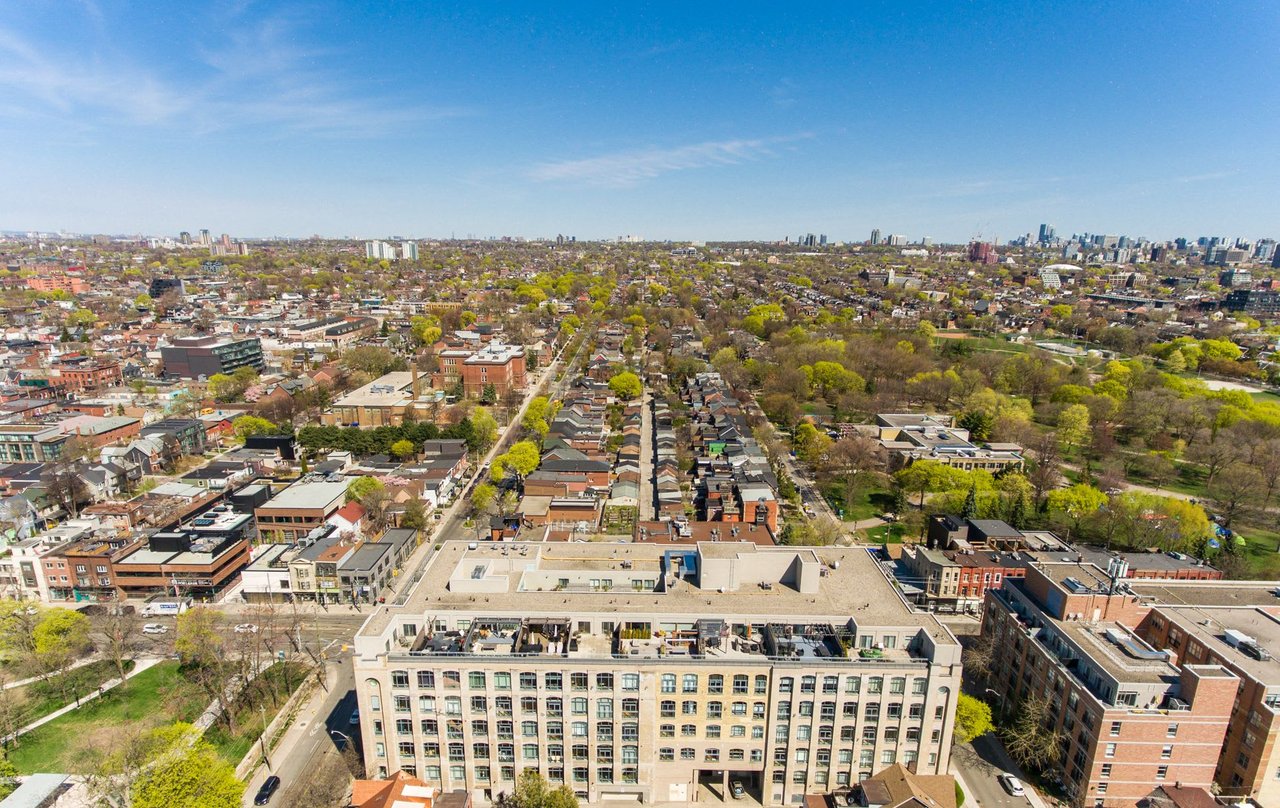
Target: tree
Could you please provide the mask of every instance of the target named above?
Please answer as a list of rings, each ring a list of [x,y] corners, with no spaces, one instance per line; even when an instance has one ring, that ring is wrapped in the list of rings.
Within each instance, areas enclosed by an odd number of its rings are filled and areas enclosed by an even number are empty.
[[[1057,428],[1058,439],[1064,451],[1068,451],[1082,444],[1089,434],[1090,426],[1090,414],[1088,408],[1082,404],[1074,404],[1067,407],[1059,414]]]
[[[503,808],[578,808],[579,803],[571,788],[564,784],[553,790],[537,769],[527,768],[520,774],[513,794],[503,800]]]
[[[133,302],[136,308],[149,310],[153,307],[154,302],[151,296],[144,292],[136,296]]]
[[[834,441],[827,451],[819,471],[826,477],[843,485],[844,507],[847,512],[852,510],[863,487],[872,477],[878,475],[884,464],[883,450],[879,443],[865,435],[856,434]]]
[[[340,361],[341,366],[348,370],[365,374],[372,378],[379,377],[389,372],[407,370],[408,366],[406,360],[393,354],[389,349],[378,346],[367,345],[352,348],[343,355]]]
[[[198,686],[205,698],[214,703],[218,714],[230,730],[235,730],[235,716],[229,705],[230,686],[236,672],[226,648],[222,631],[223,613],[204,606],[198,606],[178,615],[176,628],[175,649],[184,676]]]
[[[492,382],[484,385],[479,400],[481,404],[490,405],[497,403],[498,397],[496,386]]]
[[[390,448],[390,452],[393,457],[400,460],[407,459],[415,453],[415,444],[411,441],[407,439],[402,439],[393,443]]]
[[[363,502],[371,492],[385,490],[385,484],[377,478],[366,476],[354,478],[347,486],[344,499],[345,502],[359,501]]]
[[[441,338],[442,332],[439,321],[435,316],[413,316],[410,321],[410,328],[415,338],[420,345],[433,345]]]
[[[489,483],[480,483],[472,490],[470,501],[473,514],[478,515],[486,513],[489,509],[495,503],[497,495],[497,488],[493,485]]]
[[[977,489],[975,483],[970,489],[961,512],[961,516],[968,519],[972,519],[977,518],[978,514],[977,497]]]
[[[1079,483],[1064,489],[1058,489],[1048,492],[1047,501],[1050,511],[1062,512],[1071,517],[1078,532],[1081,521],[1099,510],[1107,504],[1108,498],[1104,492],[1084,483]]]
[[[643,384],[637,375],[630,371],[623,371],[613,376],[608,383],[609,389],[620,398],[627,401],[633,400],[641,396],[643,392]]]
[[[140,768],[129,789],[131,808],[238,808],[242,802],[245,785],[236,778],[234,767],[220,757],[213,745],[202,738],[199,730],[189,724],[178,723],[152,730],[145,741],[147,764]]]
[[[401,520],[401,527],[421,530],[425,528],[427,524],[425,502],[420,499],[415,498],[408,501],[405,506],[405,510]]]
[[[1230,527],[1236,516],[1247,506],[1259,500],[1266,487],[1264,476],[1255,467],[1239,463],[1235,463],[1223,468],[1209,487],[1209,494],[1215,506],[1222,516],[1224,527]]]
[[[89,501],[92,495],[89,487],[74,464],[57,462],[51,470],[46,472],[42,479],[43,486],[50,500],[59,505],[73,518],[78,517],[80,505]]]
[[[243,415],[235,420],[233,424],[235,434],[242,440],[258,435],[274,433],[278,431],[276,425],[264,418],[252,415]]]
[[[496,442],[498,435],[498,425],[488,410],[478,407],[472,412],[471,419],[476,451],[485,452]]]
[[[929,492],[954,489],[962,486],[968,479],[968,475],[964,472],[934,460],[922,459],[914,462],[894,475],[895,480],[903,490],[920,494],[919,507],[923,510],[925,494]]]
[[[819,461],[826,453],[833,443],[830,437],[819,430],[813,423],[806,421],[797,426],[793,435],[793,444],[798,458],[803,461],[813,463]]]
[[[1049,714],[1047,702],[1039,696],[1029,694],[1018,706],[1014,722],[1004,733],[1005,748],[1021,765],[1040,769],[1056,759],[1060,753],[1061,733],[1047,726]]]
[[[990,706],[986,703],[974,697],[964,693],[960,693],[957,700],[953,739],[953,743],[967,743],[993,730],[992,714]]]
[[[66,673],[72,664],[91,647],[89,632],[90,626],[88,617],[77,611],[58,607],[43,610],[33,632],[35,659],[42,675],[56,675],[66,697]]]
[[[521,424],[524,429],[537,435],[539,441],[544,440],[549,431],[550,422],[558,408],[544,396],[537,396],[530,401],[521,420]]]
[[[538,468],[540,461],[540,452],[536,444],[530,441],[518,441],[503,455],[504,461],[504,466],[514,471],[520,481]]]
[[[995,655],[995,646],[989,634],[978,634],[972,644],[963,648],[962,657],[964,669],[980,681],[985,683],[991,673]]]
[[[105,638],[104,644],[99,650],[114,665],[118,677],[123,679],[126,673],[127,662],[131,659],[137,639],[137,633],[140,620],[137,611],[132,608],[114,604],[107,607],[106,611],[92,617],[91,621],[94,631]]]
[[[1215,478],[1223,469],[1240,459],[1243,450],[1233,439],[1233,435],[1221,432],[1215,437],[1210,430],[1202,430],[1187,450],[1187,459],[1205,466],[1206,473],[1206,486],[1212,486]]]

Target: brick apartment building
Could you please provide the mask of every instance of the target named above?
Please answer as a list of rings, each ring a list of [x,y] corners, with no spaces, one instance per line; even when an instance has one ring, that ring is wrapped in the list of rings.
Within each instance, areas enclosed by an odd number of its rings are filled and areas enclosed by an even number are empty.
[[[1045,562],[1028,566],[1025,579],[1006,579],[1002,588],[987,593],[981,634],[997,648],[988,685],[1002,695],[1001,708],[1011,710],[1032,693],[1046,698],[1051,725],[1063,734],[1062,756],[1048,767],[1058,773],[1075,803],[1087,806],[1132,806],[1163,784],[1208,788],[1216,781],[1227,795],[1250,796],[1272,805],[1278,795],[1276,707],[1280,705],[1280,664],[1256,659],[1221,639],[1225,625],[1239,625],[1265,644],[1280,643],[1280,624],[1264,607],[1274,607],[1275,595],[1254,583],[1224,594],[1217,584],[1127,582],[1123,561],[1116,558],[1108,572],[1089,562]],[[1236,604],[1225,608],[1188,605],[1207,601]]]
[[[521,346],[501,344],[493,341],[462,361],[461,372],[465,395],[472,397],[479,397],[487,386],[492,385],[500,397],[512,391],[522,391],[527,383],[525,348]]]
[[[336,482],[303,480],[291,485],[265,503],[256,508],[255,513],[261,541],[265,543],[291,543],[304,538],[313,530],[321,526],[343,506],[347,487],[347,480]]]
[[[95,392],[102,389],[123,384],[122,368],[119,362],[97,361],[64,361],[51,367],[51,374],[56,376],[57,381],[67,392],[78,393]]]

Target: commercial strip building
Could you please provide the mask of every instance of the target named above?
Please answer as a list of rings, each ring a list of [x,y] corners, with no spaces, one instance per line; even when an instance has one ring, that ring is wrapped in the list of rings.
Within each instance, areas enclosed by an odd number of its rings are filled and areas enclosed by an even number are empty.
[[[1224,795],[1253,798],[1261,804],[1280,804],[1280,663],[1271,658],[1272,648],[1280,653],[1280,623],[1274,586],[1252,582],[1140,581],[1127,579],[1124,559],[1112,558],[1108,571],[1086,561],[1036,562],[1027,567],[1025,579],[1005,579],[1002,589],[988,591],[981,633],[996,647],[989,686],[1002,696],[1001,708],[1012,709],[1031,694],[1046,699],[1051,725],[1063,734],[1062,756],[1049,767],[1059,774],[1071,797],[1087,806],[1132,806],[1164,784],[1209,788],[1216,782]]]
[[[690,801],[699,782],[739,780],[766,805],[792,804],[810,793],[845,790],[897,761],[924,775],[946,772],[960,675],[960,645],[934,616],[912,612],[864,548],[764,548],[741,541],[702,542],[695,545],[564,543],[444,543],[403,604],[374,611],[355,638],[355,668],[367,770],[382,777],[401,770],[443,790],[466,789],[481,805],[512,789],[519,772],[531,767],[589,800]]]

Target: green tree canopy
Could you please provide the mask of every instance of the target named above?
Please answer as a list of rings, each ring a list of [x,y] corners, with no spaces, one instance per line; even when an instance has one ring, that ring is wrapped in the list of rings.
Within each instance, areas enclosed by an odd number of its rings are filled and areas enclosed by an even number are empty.
[[[236,778],[234,767],[220,757],[213,745],[201,737],[199,730],[189,724],[178,723],[155,729],[149,734],[148,765],[143,767],[130,788],[130,808],[239,808],[246,786]]]
[[[276,425],[264,418],[252,415],[244,415],[233,421],[233,427],[236,435],[243,440],[251,436],[274,433],[278,431]]]
[[[396,459],[403,460],[413,455],[416,449],[414,443],[407,439],[402,439],[393,443],[390,448],[391,455]]]
[[[385,490],[385,484],[376,478],[367,476],[354,478],[348,485],[345,494],[345,502],[360,501],[368,497],[371,493]]]
[[[953,739],[955,743],[967,743],[993,730],[992,712],[990,706],[984,702],[974,697],[960,692],[957,702]]]
[[[630,371],[623,371],[613,376],[608,383],[609,389],[619,397],[628,401],[638,398],[643,393],[643,384],[637,375]]]

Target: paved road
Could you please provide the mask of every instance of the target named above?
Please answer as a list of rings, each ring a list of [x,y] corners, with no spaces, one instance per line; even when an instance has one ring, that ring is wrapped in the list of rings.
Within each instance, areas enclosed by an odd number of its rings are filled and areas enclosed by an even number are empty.
[[[301,797],[312,775],[323,766],[332,765],[329,759],[339,754],[339,746],[346,743],[346,739],[332,733],[344,733],[359,743],[359,725],[350,725],[350,717],[357,705],[354,687],[354,669],[349,657],[335,662],[337,678],[314,714],[300,715],[298,729],[301,733],[291,749],[277,748],[271,755],[272,770],[260,767],[247,785],[244,804],[251,805],[259,787],[270,773],[281,777],[281,786],[270,804],[281,806],[303,805]]]
[[[993,735],[987,735],[970,744],[957,744],[953,751],[953,765],[959,769],[971,792],[966,800],[966,805],[975,805],[984,808],[1026,808],[1032,804],[1028,797],[1012,797],[995,778],[1003,771],[1009,771],[1024,780],[1021,776],[1022,772],[1008,757],[999,741]]]
[[[652,407],[653,397],[647,388],[641,400],[641,428],[639,465],[640,469],[638,521],[652,521],[655,517],[657,496],[655,475],[654,477],[656,453],[654,422]]]

